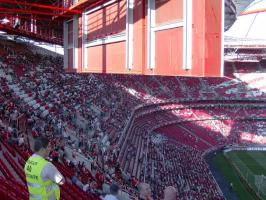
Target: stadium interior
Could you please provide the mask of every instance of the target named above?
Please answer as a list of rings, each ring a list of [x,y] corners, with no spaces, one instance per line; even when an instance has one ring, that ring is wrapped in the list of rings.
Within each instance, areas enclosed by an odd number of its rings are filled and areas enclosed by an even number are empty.
[[[223,77],[146,75],[141,74],[97,73],[82,73],[70,72],[65,69],[65,56],[35,45],[29,40],[55,45],[64,45],[64,21],[69,17],[80,13],[80,8],[87,7],[91,9],[103,4],[107,1],[52,1],[45,3],[35,0],[20,1],[0,0],[1,33],[0,38],[0,179],[0,200],[27,200],[29,195],[23,169],[27,159],[33,154],[32,148],[35,138],[44,135],[49,138],[53,148],[48,158],[66,178],[66,182],[61,188],[61,200],[101,200],[109,191],[109,186],[113,183],[118,184],[121,190],[117,199],[122,200],[135,199],[138,195],[138,184],[144,182],[150,184],[153,200],[164,199],[164,190],[168,185],[177,189],[177,200],[208,200],[241,199],[231,194],[228,190],[230,182],[219,183],[219,176],[208,159],[209,155],[230,147],[242,147],[263,148],[266,144],[266,46],[262,44],[257,45],[257,39],[238,38],[226,35],[223,55],[224,61]],[[252,1],[228,0],[225,4],[225,31],[229,30]],[[46,8],[54,12],[49,15],[48,11],[44,14]]]

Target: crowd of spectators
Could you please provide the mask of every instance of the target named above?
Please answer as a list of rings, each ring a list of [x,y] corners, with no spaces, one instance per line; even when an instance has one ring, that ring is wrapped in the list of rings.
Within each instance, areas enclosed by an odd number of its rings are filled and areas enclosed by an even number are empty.
[[[208,150],[228,145],[237,144],[247,145],[252,144],[265,144],[265,123],[261,119],[265,119],[265,106],[262,104],[242,102],[231,102],[226,100],[217,102],[190,102],[191,106],[184,102],[177,104],[170,103],[162,106],[146,110],[142,109],[142,113],[138,113],[134,119],[133,119],[126,138],[120,151],[125,152],[120,158],[122,168],[129,173],[135,175],[142,181],[149,180],[153,191],[162,191],[166,185],[172,185],[180,178],[179,175],[182,174],[181,178],[186,181],[186,176],[183,176],[184,170],[178,170],[177,165],[167,162],[171,157],[168,160],[167,155],[176,151],[172,149],[168,149],[170,142],[166,138],[179,142],[172,145],[178,150],[175,152],[181,151],[184,145],[192,151],[185,150],[184,157],[179,157],[177,152],[174,157],[185,166],[185,169],[191,169],[187,166],[198,166],[206,169],[207,165],[201,155]],[[199,184],[205,189],[209,183],[213,184],[213,193],[215,198],[221,198],[217,192],[216,184],[211,176],[207,175],[205,185],[203,181]],[[188,193],[191,194],[191,189],[200,185],[189,179],[188,184]],[[202,196],[200,192],[192,198],[207,199],[207,197]],[[180,199],[186,199],[190,195],[180,194]],[[192,177],[202,176],[199,169]],[[193,160],[193,164],[186,164],[189,156]],[[248,133],[254,136],[244,135],[248,138],[243,138],[242,133]],[[250,124],[255,126],[251,131]],[[166,178],[153,177],[156,175]],[[154,138],[155,133],[160,134]],[[160,197],[163,193],[157,193]],[[167,168],[166,165],[174,167]],[[168,136],[162,138],[162,135]]]
[[[174,119],[188,120],[196,116],[203,115],[200,111],[190,108],[178,109],[157,113],[170,108],[156,105],[165,102],[180,99],[197,102],[197,98],[209,104],[206,100],[222,97],[230,99],[242,97],[239,93],[227,93],[233,88],[243,88],[243,84],[233,80],[208,78],[197,78],[157,77],[93,74],[67,74],[63,72],[63,59],[59,56],[44,55],[27,51],[23,48],[23,44],[16,44],[6,41],[1,41],[3,48],[0,61],[0,74],[1,94],[0,117],[1,137],[11,145],[16,144],[25,150],[30,148],[32,138],[42,135],[47,136],[52,142],[54,148],[50,156],[53,161],[62,163],[74,170],[71,181],[83,191],[95,194],[100,194],[104,184],[115,182],[125,191],[131,195],[135,195],[138,183],[144,181],[150,183],[153,199],[163,198],[163,189],[170,185],[175,187],[179,199],[207,199],[210,195],[214,199],[224,199],[218,191],[207,165],[203,160],[201,153],[195,144],[207,138],[199,139],[200,136],[194,136],[195,140],[189,140],[195,146],[173,142],[165,137],[162,142],[154,143],[148,129],[156,125],[166,123]],[[221,107],[219,112],[215,110],[206,112],[208,116],[224,117],[224,115],[234,115],[233,111]],[[218,128],[217,132],[226,135],[226,126],[221,122],[208,121],[210,127]],[[76,153],[82,154],[91,161],[91,168],[86,170],[85,165],[77,160]],[[135,116],[135,120],[133,125],[131,115],[135,108],[141,104],[154,105],[140,111]],[[211,137],[218,143],[207,146],[204,150],[225,142],[224,136]],[[72,154],[67,154],[65,146],[73,148]],[[125,133],[126,126],[131,123],[130,129]],[[196,122],[197,123],[207,123],[203,119]],[[172,106],[187,106],[180,103]],[[141,127],[137,122],[146,123]],[[264,98],[266,94],[261,94],[260,99]],[[208,184],[211,190],[205,189]],[[235,113],[240,111],[236,108]],[[211,123],[216,123],[213,127]]]

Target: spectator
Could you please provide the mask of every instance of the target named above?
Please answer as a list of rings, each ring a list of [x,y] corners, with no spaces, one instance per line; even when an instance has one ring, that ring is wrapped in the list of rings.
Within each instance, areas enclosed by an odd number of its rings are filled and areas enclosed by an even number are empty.
[[[177,191],[174,187],[170,186],[168,187],[166,187],[164,191],[164,200],[176,200],[177,192]]]
[[[75,174],[71,179],[72,184],[77,185],[75,186],[79,187],[82,191],[84,186],[83,184],[80,180],[80,175],[77,171]]]
[[[24,145],[24,136],[25,135],[21,134],[20,135],[18,138],[18,144],[20,147]]]
[[[230,191],[233,191],[233,184],[234,183],[230,182]]]
[[[135,188],[137,188],[138,183],[139,185],[137,178],[133,176],[131,178],[131,185]]]
[[[139,200],[152,200],[152,197],[150,185],[146,183],[140,183],[138,186],[139,196]]]
[[[59,153],[57,148],[51,153],[51,157],[54,162],[58,162],[59,157]]]
[[[119,192],[119,186],[115,184],[112,184],[110,187],[110,194],[106,195],[104,199],[105,200],[118,200],[117,196]]]
[[[90,183],[89,182],[86,184],[84,184],[82,189],[84,190],[82,191],[89,192],[91,191],[90,187]]]

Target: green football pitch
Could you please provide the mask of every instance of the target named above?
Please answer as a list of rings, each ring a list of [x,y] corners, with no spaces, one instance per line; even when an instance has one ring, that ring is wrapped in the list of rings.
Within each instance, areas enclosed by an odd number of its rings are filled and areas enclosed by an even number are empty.
[[[256,200],[260,199],[262,200],[266,200],[266,152],[260,151],[232,151],[225,154],[221,153],[217,154],[214,158],[214,162],[217,167],[222,173],[229,183],[233,182],[233,189],[236,194],[240,200]],[[265,177],[261,176],[264,175]]]

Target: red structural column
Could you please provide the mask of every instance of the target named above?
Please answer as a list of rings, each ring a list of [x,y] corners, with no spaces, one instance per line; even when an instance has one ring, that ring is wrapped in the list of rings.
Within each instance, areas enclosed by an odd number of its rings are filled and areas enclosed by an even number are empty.
[[[193,56],[192,60],[193,66],[192,65],[193,74],[197,76],[221,76],[221,56],[223,52],[221,46],[222,42],[222,22],[223,24],[222,15],[222,1],[196,0],[198,1],[193,1]]]
[[[205,5],[205,66],[205,71],[204,76],[220,76],[221,74],[221,56],[223,52],[221,47],[222,43],[221,43],[223,35],[222,34],[223,30],[222,29],[222,25],[223,21],[222,16],[222,2],[224,1],[214,1],[206,0]]]
[[[193,1],[193,15],[192,22],[193,20],[192,29],[192,46],[193,44],[192,51],[192,65],[193,75],[204,76],[205,55],[205,8],[205,4],[206,0],[196,0],[198,1]]]
[[[131,72],[131,73],[144,74],[146,66],[146,30],[147,32],[146,25],[146,8],[147,0],[135,0],[134,4],[133,17],[134,24],[133,27],[133,35],[134,39],[133,46],[133,66],[134,66]]]

